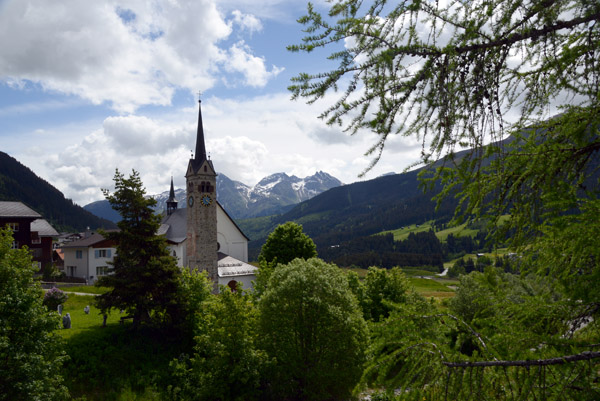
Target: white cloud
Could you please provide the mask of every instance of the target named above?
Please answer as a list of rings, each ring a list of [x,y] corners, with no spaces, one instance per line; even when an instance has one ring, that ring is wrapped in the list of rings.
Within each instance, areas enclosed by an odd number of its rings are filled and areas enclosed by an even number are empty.
[[[282,70],[274,67],[268,72],[264,57],[255,56],[245,43],[239,42],[229,47],[225,43],[232,33],[232,24],[226,20],[217,7],[215,0],[147,1],[129,1],[125,9],[118,0],[84,2],[73,0],[50,2],[43,0],[5,0],[0,7],[0,80],[17,87],[25,81],[38,82],[45,90],[78,96],[95,104],[107,102],[117,111],[129,113],[146,104],[169,105],[176,89],[181,88],[194,92],[199,89],[205,90],[216,84],[218,72],[222,70],[242,74],[242,84],[256,87],[263,86]],[[260,29],[261,23],[255,16],[238,12],[234,17],[235,24],[245,31],[252,32]]]
[[[263,27],[261,22],[258,18],[251,14],[245,14],[238,10],[233,10],[232,14],[234,18],[233,20],[235,24],[239,25],[242,29],[251,33],[261,31]]]
[[[263,87],[271,77],[278,75],[284,69],[273,66],[269,72],[265,65],[265,59],[262,57],[258,57],[251,54],[251,49],[246,45],[244,41],[239,41],[232,46],[229,50],[229,62],[225,67],[228,71],[241,73],[244,77],[244,84],[248,86],[259,87]]]

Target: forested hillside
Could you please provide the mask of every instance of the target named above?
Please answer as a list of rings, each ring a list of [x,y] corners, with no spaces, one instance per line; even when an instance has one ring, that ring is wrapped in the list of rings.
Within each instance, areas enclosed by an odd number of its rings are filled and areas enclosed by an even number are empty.
[[[298,205],[287,213],[269,218],[242,220],[238,223],[252,240],[249,246],[250,259],[256,258],[268,234],[274,227],[287,221],[292,221],[302,224],[304,231],[315,241],[320,257],[346,265],[344,259],[355,264],[360,260],[372,260],[372,256],[365,255],[385,249],[385,252],[400,252],[402,245],[389,243],[389,239],[382,236],[370,238],[374,234],[412,224],[418,224],[432,220],[447,222],[452,216],[455,206],[453,199],[446,200],[436,212],[436,203],[432,199],[439,189],[426,192],[419,185],[418,175],[421,170],[380,177],[375,179],[334,188]],[[423,262],[414,262],[409,265],[437,265],[441,259],[428,260],[418,257],[412,260],[423,260]],[[372,245],[373,249],[367,250],[366,244]],[[400,260],[390,256],[389,260]]]
[[[4,152],[0,152],[0,201],[20,201],[39,213],[59,231],[85,230],[87,226],[93,228],[111,228],[115,227],[114,223],[96,216],[86,211],[81,207],[73,203],[71,199],[66,199],[60,191],[44,180],[39,177],[28,168]]]

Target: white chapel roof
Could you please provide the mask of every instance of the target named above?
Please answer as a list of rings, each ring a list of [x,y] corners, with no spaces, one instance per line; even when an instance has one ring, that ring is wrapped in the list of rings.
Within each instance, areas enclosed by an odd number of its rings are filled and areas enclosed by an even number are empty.
[[[219,252],[218,255],[218,277],[231,277],[240,276],[255,275],[258,268],[250,264],[241,261],[223,253]]]

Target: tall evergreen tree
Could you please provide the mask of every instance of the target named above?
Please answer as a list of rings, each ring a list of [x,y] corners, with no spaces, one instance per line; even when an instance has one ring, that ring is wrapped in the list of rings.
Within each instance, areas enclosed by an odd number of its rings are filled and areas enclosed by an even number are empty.
[[[113,208],[121,214],[122,220],[118,223],[119,231],[104,232],[105,238],[116,241],[117,251],[108,274],[99,279],[96,285],[110,287],[111,291],[97,297],[97,304],[104,314],[114,308],[125,310],[133,319],[134,327],[145,321],[150,321],[153,312],[156,319],[170,319],[169,311],[176,306],[180,272],[175,259],[169,254],[164,237],[157,235],[160,224],[160,217],[154,214],[153,207],[156,202],[153,198],[146,197],[139,173],[135,171],[127,178],[117,170],[114,177],[115,189],[113,195],[107,190],[102,190]]]

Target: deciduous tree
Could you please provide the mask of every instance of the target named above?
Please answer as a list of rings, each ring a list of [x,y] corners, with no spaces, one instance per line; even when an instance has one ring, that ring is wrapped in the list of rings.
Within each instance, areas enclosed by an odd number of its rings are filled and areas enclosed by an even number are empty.
[[[274,270],[266,292],[259,302],[261,343],[269,356],[275,359],[274,371],[271,376],[274,399],[297,400],[322,400],[347,399],[362,374],[362,365],[365,360],[365,350],[368,343],[367,327],[356,301],[350,290],[345,276],[337,266],[328,264],[316,258],[305,260],[297,259]]]
[[[282,264],[286,264],[297,258],[308,259],[317,256],[316,246],[310,237],[304,233],[301,225],[293,222],[287,222],[276,227],[274,231],[269,235],[265,243],[262,247],[259,259],[271,265]]]
[[[55,331],[59,326],[59,318],[57,312],[48,312],[42,301],[42,291],[38,282],[34,281],[31,255],[27,249],[11,249],[13,239],[11,230],[0,228],[0,400],[63,400],[68,398],[68,392],[60,375],[61,367],[67,357],[61,347],[61,343]]]

